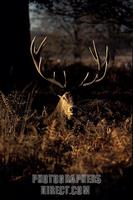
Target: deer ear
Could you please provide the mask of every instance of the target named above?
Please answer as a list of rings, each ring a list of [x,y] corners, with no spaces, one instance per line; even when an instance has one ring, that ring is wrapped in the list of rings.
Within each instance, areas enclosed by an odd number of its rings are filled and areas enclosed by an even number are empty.
[[[60,98],[62,97],[60,95],[56,95]]]

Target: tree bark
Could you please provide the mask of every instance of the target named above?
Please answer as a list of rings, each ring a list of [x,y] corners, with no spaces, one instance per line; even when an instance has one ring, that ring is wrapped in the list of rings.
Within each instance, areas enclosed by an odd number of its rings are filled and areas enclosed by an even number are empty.
[[[115,60],[117,47],[118,45],[119,35],[120,29],[120,25],[116,24],[109,24],[108,27],[109,44],[110,52],[110,57],[112,64],[113,66],[115,62]]]
[[[2,63],[0,71],[0,88],[4,89],[9,90],[15,87],[17,87],[15,88],[24,87],[27,83],[31,81],[32,77],[32,67],[30,53],[30,28],[29,17],[28,0],[21,1],[17,1],[13,0],[15,1],[5,1],[5,3],[2,3],[1,9],[3,9],[2,18],[1,33],[1,63]]]
[[[79,27],[80,25],[77,19],[74,20],[74,26],[73,24],[74,30],[74,34],[73,32],[74,36],[74,46],[73,50],[74,62],[80,62],[81,60],[81,42],[79,36]]]

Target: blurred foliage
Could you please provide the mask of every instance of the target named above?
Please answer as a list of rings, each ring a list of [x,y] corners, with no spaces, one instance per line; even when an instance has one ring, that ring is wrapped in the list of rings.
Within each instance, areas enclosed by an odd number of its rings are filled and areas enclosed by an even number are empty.
[[[128,27],[133,28],[132,15],[133,17],[133,2],[129,0],[128,1],[118,0],[109,1],[107,0],[92,0],[94,1],[88,0],[67,0],[69,1],[64,0],[60,1],[61,0],[45,0],[47,1],[41,0],[37,0],[35,1],[45,5],[51,13],[61,15],[66,15],[70,17],[70,16],[76,19],[87,15],[91,15],[93,19],[101,20],[106,22],[109,21],[113,21],[113,23],[123,24],[124,25]]]

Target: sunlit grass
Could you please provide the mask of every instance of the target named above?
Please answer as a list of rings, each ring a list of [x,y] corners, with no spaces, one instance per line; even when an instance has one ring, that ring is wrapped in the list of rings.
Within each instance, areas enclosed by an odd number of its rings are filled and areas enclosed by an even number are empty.
[[[21,93],[16,91],[6,96],[1,92],[0,97],[0,165],[4,166],[8,169],[5,175],[9,180],[13,180],[16,177],[21,177],[29,175],[33,173],[41,173],[45,172],[54,173],[56,172],[61,173],[99,173],[110,172],[114,167],[122,169],[131,165],[132,161],[132,137],[131,133],[132,125],[132,121],[131,112],[126,112],[129,114],[123,114],[122,110],[125,105],[121,102],[117,101],[112,105],[110,101],[91,99],[83,104],[78,103],[78,111],[77,116],[73,117],[71,121],[68,121],[63,130],[59,125],[59,122],[56,118],[52,120],[50,124],[45,124],[41,125],[48,113],[42,111],[43,114],[39,115],[37,111],[32,109],[32,103],[34,100],[35,88],[29,93],[25,94],[25,91]],[[114,107],[119,108],[115,111]]]

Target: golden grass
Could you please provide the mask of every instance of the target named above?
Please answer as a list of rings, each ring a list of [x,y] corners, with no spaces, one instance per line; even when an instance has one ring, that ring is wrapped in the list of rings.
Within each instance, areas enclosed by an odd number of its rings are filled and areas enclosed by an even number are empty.
[[[34,98],[35,88],[31,92],[26,95],[15,92],[6,97],[1,91],[0,96],[0,165],[8,167],[9,174],[5,175],[12,181],[13,177],[25,176],[29,174],[45,172],[54,173],[56,172],[61,173],[99,173],[110,172],[115,167],[119,169],[122,169],[131,165],[132,163],[132,119],[131,114],[127,114],[127,116],[121,113],[121,110],[111,110],[111,103],[103,100],[90,100],[82,105],[78,104],[79,110],[77,116],[73,117],[71,121],[68,121],[64,129],[59,129],[57,119],[53,119],[50,124],[46,124],[42,127],[40,126],[44,116],[38,116],[37,112],[31,109]],[[103,115],[102,107],[108,109],[108,114]],[[124,105],[120,102],[115,102],[122,108]],[[96,116],[98,119],[97,123],[95,123]],[[112,119],[108,120],[111,115]],[[116,116],[119,116],[116,121]],[[91,115],[92,118],[88,117]]]

